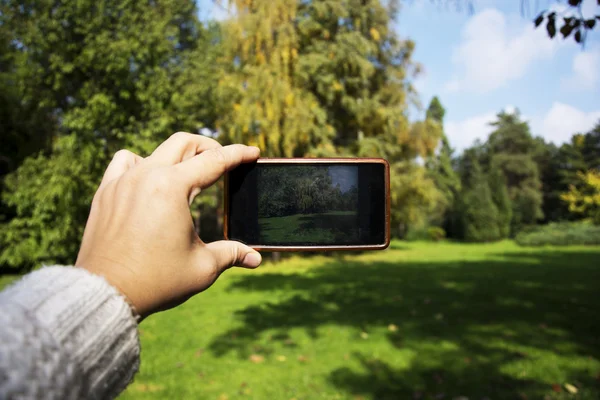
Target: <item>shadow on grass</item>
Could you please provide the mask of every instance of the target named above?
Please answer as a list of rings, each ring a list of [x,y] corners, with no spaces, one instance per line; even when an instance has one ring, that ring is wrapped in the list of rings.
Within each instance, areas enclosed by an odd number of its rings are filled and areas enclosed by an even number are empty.
[[[346,242],[356,240],[357,214],[350,212],[329,212],[331,213],[308,214],[297,214],[280,217],[259,218],[259,229],[263,240],[274,242],[287,242],[291,243],[308,242],[320,243],[324,241],[329,242]]]
[[[354,213],[333,213],[314,214],[307,216],[302,216],[298,219],[299,225],[294,233],[297,234],[308,231],[319,231],[329,232],[335,237],[334,241],[339,242],[343,242],[354,239],[354,232],[356,231],[357,223],[357,215]]]
[[[400,369],[367,354],[355,353],[354,357],[363,367],[361,372],[348,368],[333,370],[329,378],[334,385],[354,395],[367,395],[377,399],[442,398],[468,394],[474,398],[510,399],[525,395],[540,398],[548,392],[549,382],[544,382],[544,372],[528,374],[527,378],[506,371],[517,364],[536,365],[541,368],[561,368],[571,382],[577,382],[593,391],[590,398],[600,395],[600,382],[594,378],[599,374],[576,361],[560,366],[551,365],[555,356],[580,356],[600,361],[600,274],[599,249],[588,252],[540,252],[499,255],[488,261],[433,263],[404,262],[398,263],[364,263],[335,260],[305,273],[289,274],[271,273],[244,277],[232,283],[230,290],[266,291],[289,290],[292,294],[286,300],[250,306],[239,312],[243,327],[223,334],[211,344],[211,350],[219,356],[234,350],[245,358],[264,331],[275,332],[271,340],[286,343],[287,329],[300,327],[316,338],[320,325],[329,324],[351,327],[364,331],[396,324],[398,332],[387,332],[387,340],[398,351],[410,351],[414,355],[409,367]],[[541,365],[535,359],[545,354]]]

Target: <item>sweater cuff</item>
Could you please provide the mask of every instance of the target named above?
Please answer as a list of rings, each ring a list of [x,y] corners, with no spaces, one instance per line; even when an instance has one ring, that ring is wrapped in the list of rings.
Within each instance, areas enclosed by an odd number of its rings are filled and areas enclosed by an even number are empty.
[[[103,278],[80,268],[56,266],[43,268],[27,275],[3,293],[12,303],[20,305],[32,316],[36,318],[39,324],[51,334],[87,378],[89,383],[91,398],[115,398],[128,384],[139,367],[139,358],[140,348],[135,315],[123,296]]]

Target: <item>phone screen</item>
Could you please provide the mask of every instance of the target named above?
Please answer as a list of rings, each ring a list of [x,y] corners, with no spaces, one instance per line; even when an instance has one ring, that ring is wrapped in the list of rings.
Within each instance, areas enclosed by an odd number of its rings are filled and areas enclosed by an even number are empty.
[[[229,205],[228,225],[227,229],[229,238],[250,244],[264,246],[363,246],[383,244],[386,239],[385,231],[386,221],[386,172],[384,163],[263,163],[243,164],[229,173],[228,181]]]

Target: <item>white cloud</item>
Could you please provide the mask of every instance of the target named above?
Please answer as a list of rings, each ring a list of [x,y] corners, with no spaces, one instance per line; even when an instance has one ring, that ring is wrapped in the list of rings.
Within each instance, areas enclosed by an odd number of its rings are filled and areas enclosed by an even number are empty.
[[[583,51],[579,53],[574,57],[572,66],[573,74],[562,81],[563,88],[571,90],[592,90],[596,88],[600,82],[600,48],[596,48],[589,51]]]
[[[455,122],[451,121],[445,123],[444,125],[445,131],[451,145],[458,153],[471,146],[476,139],[486,140],[487,136],[493,131],[493,127],[489,124],[494,121],[496,117],[496,112],[491,112],[468,118],[464,120]]]
[[[530,122],[531,133],[535,136],[541,136],[545,139],[558,145],[569,141],[574,133],[585,133],[591,130],[600,119],[600,109],[589,112],[585,112],[564,103],[555,102],[545,114],[531,118],[522,114],[521,119]],[[445,124],[445,130],[451,145],[459,153],[473,144],[477,138],[484,142],[490,133],[495,129],[489,124],[496,120],[496,112],[489,112],[458,121],[450,121]],[[514,113],[517,109],[511,105],[507,105],[503,110],[508,113]]]
[[[566,104],[555,101],[549,111],[540,118],[533,118],[531,122],[532,134],[543,137],[547,140],[559,145],[570,140],[572,135],[576,133],[585,133],[592,129],[596,123],[600,120],[600,109],[589,112],[585,112]]]
[[[521,19],[517,30],[509,29],[505,15],[496,9],[486,9],[472,17],[463,29],[461,44],[454,50],[452,62],[458,71],[453,80],[446,84],[446,91],[469,91],[481,93],[488,92],[503,86],[508,82],[519,78],[526,74],[536,61],[552,58],[561,42],[549,40],[544,29],[535,29],[529,21]],[[511,18],[511,27],[515,24]]]

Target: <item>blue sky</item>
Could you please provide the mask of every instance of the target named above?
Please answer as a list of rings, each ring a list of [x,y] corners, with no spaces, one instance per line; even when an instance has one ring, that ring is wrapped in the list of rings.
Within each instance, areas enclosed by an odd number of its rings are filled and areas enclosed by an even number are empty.
[[[600,118],[600,28],[589,35],[584,50],[572,40],[549,40],[544,29],[534,29],[531,21],[540,10],[535,9],[536,2],[541,10],[548,7],[561,8],[552,0],[523,0],[529,5],[525,15],[521,14],[521,0],[472,0],[474,8],[473,13],[441,5],[453,2],[444,0],[401,0],[402,8],[394,26],[401,37],[415,40],[416,46],[413,59],[422,65],[424,72],[413,80],[424,108],[411,108],[410,117],[414,120],[424,117],[424,109],[434,95],[438,95],[446,110],[445,130],[453,147],[460,151],[471,145],[476,138],[484,139],[491,131],[489,124],[499,111],[519,109],[524,119],[528,120],[533,134],[558,144],[568,140],[574,132],[587,132]],[[223,18],[223,13],[209,0],[199,0],[202,18]],[[600,12],[596,0],[584,0],[584,16]]]
[[[339,185],[342,193],[343,193],[349,190],[354,186],[358,186],[358,166],[331,166],[328,168],[328,172],[331,177],[333,185],[335,186]]]
[[[488,124],[500,110],[512,110],[516,107],[530,124],[533,134],[559,144],[569,139],[572,133],[589,130],[600,117],[600,29],[589,35],[584,50],[571,39],[550,41],[544,29],[535,30],[531,21],[537,14],[534,1],[529,0],[529,16],[521,14],[520,0],[474,0],[474,12],[461,11],[426,0],[404,1],[396,26],[401,37],[413,39],[416,43],[414,59],[423,65],[424,73],[414,81],[424,107],[437,94],[446,109],[445,127],[451,143],[459,151],[470,145],[477,138],[484,139],[491,130]],[[584,16],[600,11],[595,0],[585,0]],[[549,6],[557,7],[554,2],[539,0],[540,10]],[[412,109],[411,118],[421,118],[425,111]]]

